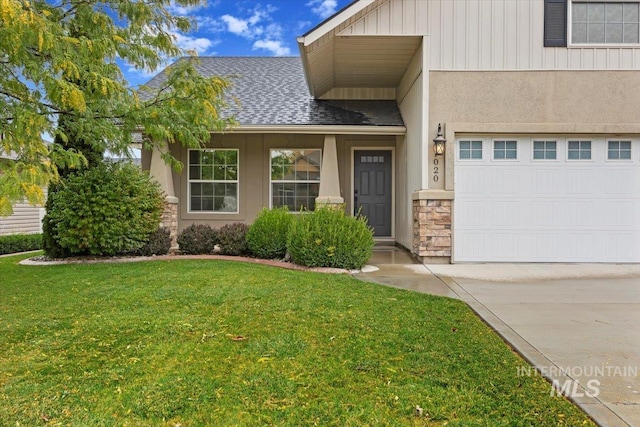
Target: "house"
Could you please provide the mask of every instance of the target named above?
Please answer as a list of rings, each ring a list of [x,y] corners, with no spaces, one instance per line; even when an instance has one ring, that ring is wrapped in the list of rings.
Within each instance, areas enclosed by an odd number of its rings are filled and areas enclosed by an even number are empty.
[[[237,221],[251,222],[262,206],[286,205],[311,208],[318,203],[344,203],[348,212],[360,212],[368,218],[377,239],[406,247],[424,262],[640,262],[640,1],[574,0],[357,0],[298,39],[300,58],[202,58],[198,67],[202,74],[234,76],[231,94],[241,101],[234,112],[241,125],[227,134],[213,134],[205,150],[170,149],[185,165],[183,174],[172,174],[155,152],[143,154],[143,167],[150,169],[170,196],[171,209],[166,219],[181,229],[196,221],[217,225]],[[160,84],[161,74],[148,84]]]

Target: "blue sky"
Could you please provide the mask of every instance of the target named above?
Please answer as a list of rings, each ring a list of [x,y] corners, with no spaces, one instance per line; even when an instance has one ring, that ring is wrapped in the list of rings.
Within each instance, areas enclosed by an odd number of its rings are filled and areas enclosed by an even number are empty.
[[[194,8],[188,8],[172,5],[169,10],[175,15],[191,17],[197,24],[197,29],[188,34],[175,33],[177,44],[184,49],[194,50],[201,56],[299,56],[296,37],[303,34],[351,2],[353,0],[272,0],[266,1],[244,0],[208,0],[207,5]],[[146,82],[160,70],[154,72],[133,70],[125,68],[125,76],[133,86]]]

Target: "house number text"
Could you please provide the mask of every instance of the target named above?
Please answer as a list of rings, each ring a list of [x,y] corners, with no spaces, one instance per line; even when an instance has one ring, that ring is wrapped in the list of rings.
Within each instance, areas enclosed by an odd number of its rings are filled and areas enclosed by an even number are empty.
[[[433,180],[434,182],[438,182],[439,180],[439,158],[438,160],[437,158],[433,160]]]

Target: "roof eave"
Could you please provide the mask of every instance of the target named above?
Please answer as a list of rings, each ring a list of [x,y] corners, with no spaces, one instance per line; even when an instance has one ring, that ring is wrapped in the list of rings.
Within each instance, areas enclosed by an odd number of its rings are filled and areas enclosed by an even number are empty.
[[[406,135],[406,126],[385,126],[363,125],[240,125],[220,133],[273,133],[306,134],[322,134],[345,135]]]
[[[342,23],[368,6],[377,0],[356,0],[356,1],[347,6],[313,28],[302,36],[298,38],[298,42],[304,46],[308,46],[337,27]]]

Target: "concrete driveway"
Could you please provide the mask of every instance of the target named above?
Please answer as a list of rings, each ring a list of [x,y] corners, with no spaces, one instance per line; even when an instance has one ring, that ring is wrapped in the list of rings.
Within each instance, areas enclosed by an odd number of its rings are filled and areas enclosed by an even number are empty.
[[[640,265],[582,264],[485,264],[421,265],[397,249],[375,251],[371,263],[380,270],[360,274],[361,278],[405,289],[462,299],[536,368],[602,426],[640,426],[640,269]],[[535,375],[535,370],[518,372],[513,375]]]
[[[638,375],[640,368],[640,265],[551,265],[483,264],[479,265],[457,265],[427,266],[429,270],[441,279],[536,367],[603,426],[640,426],[640,381]]]

